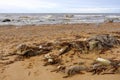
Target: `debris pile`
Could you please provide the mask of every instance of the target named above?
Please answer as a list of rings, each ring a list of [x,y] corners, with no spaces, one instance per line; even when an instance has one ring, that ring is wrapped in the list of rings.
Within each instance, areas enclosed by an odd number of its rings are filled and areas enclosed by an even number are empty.
[[[92,62],[94,63],[89,66],[86,66],[84,63],[82,64],[73,65],[69,66],[59,66],[54,70],[50,72],[59,72],[60,71],[64,73],[66,75],[64,76],[62,77],[64,78],[70,77],[76,74],[81,74],[79,73],[84,74],[86,72],[91,72],[93,76],[94,75],[97,74],[97,75],[112,74],[120,74],[120,60],[116,60],[112,59],[109,60],[109,59],[98,58],[94,61]]]
[[[14,50],[14,54],[25,57],[30,57],[38,55],[45,54],[51,51],[52,49],[52,48],[49,43],[45,43],[44,45],[43,43],[39,46],[32,46],[24,44],[21,44],[17,46],[15,52]]]
[[[98,35],[88,38],[87,41],[89,45],[89,50],[95,50],[93,49],[100,50],[108,49],[116,45],[120,45],[120,41],[112,36],[107,34],[103,34],[105,35]]]
[[[12,55],[1,56],[3,57],[1,59],[5,57],[9,57],[10,56],[15,55],[17,56],[15,60],[15,61],[10,61],[8,62],[12,63],[18,60],[20,60],[20,58],[24,59],[32,57],[32,56],[43,55],[44,57],[43,62],[44,60],[44,66],[50,65],[54,65],[56,64],[59,66],[54,70],[50,72],[52,72],[56,71],[57,72],[61,71],[62,72],[66,74],[67,75],[63,77],[66,78],[70,76],[71,76],[80,72],[81,74],[84,71],[88,72],[92,72],[94,74],[107,74],[114,73],[112,74],[119,73],[120,73],[120,60],[112,60],[114,59],[108,60],[110,59],[97,58],[91,66],[86,66],[83,64],[67,66],[61,65],[62,59],[61,59],[63,55],[69,52],[69,51],[73,51],[74,53],[78,52],[82,54],[86,53],[90,53],[92,51],[102,51],[107,50],[115,46],[120,45],[120,41],[112,36],[110,35],[107,34],[103,35],[99,35],[91,37],[83,41],[79,40],[63,41],[46,42],[38,44],[30,45],[26,44],[22,44],[18,45],[12,54]],[[56,50],[59,52],[54,54],[51,54],[55,52],[53,51]]]
[[[115,59],[110,60],[101,58],[97,58],[95,63],[93,64],[92,65],[90,72],[92,72],[94,74],[99,74],[97,75],[102,74],[111,74],[120,73],[120,60],[113,60]]]
[[[76,41],[62,41],[58,43],[50,42],[42,43],[37,46],[38,45],[31,46],[24,44],[22,44],[18,45],[14,53],[21,56],[28,57],[39,55],[44,54],[46,54],[52,51],[52,50],[59,49],[59,53],[55,54],[59,56],[60,56],[66,53],[71,50],[77,51],[81,53],[87,53],[94,50],[107,50],[115,46],[120,45],[120,41],[112,36],[107,34],[103,35],[99,35],[88,38],[86,41],[74,40]]]

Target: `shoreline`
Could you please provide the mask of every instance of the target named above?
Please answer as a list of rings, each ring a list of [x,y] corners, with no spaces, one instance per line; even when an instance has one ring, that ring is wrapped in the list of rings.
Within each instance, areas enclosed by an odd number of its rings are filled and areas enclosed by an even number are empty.
[[[120,22],[105,22],[99,23],[95,22],[97,23],[73,23],[69,24],[71,23],[61,24],[63,23],[55,24],[43,24],[35,25],[37,24],[28,25],[30,24],[26,25],[8,25],[10,24],[6,25],[0,25],[0,27],[16,27],[16,26],[20,27],[31,26],[29,27],[34,26],[39,26],[37,27],[47,26],[53,26],[64,25],[62,26],[67,25],[96,25],[96,27],[100,25],[109,24],[119,24]]]
[[[43,14],[33,14],[27,13],[29,14],[24,14],[20,13],[22,14],[0,14],[0,24],[3,25],[17,25],[15,26],[22,25],[20,26],[25,25],[36,25],[49,24],[47,25],[54,24],[72,24],[76,23],[74,24],[79,23],[77,24],[82,23],[103,23],[107,21],[110,22],[108,21],[116,22],[120,22],[120,14],[106,14],[102,13],[94,14],[95,13],[91,14],[83,14],[85,13],[79,14],[81,13],[73,14],[75,13],[71,14],[72,13],[68,14],[70,13],[64,14],[65,13],[61,14],[62,13],[56,14],[49,14],[51,13]]]

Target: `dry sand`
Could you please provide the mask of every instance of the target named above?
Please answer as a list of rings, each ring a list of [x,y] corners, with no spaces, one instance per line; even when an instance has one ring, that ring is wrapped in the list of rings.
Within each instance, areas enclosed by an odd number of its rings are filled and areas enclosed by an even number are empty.
[[[120,39],[120,23],[105,23],[98,26],[95,24],[80,24],[62,25],[50,25],[32,26],[25,26],[21,27],[11,26],[1,26],[0,29],[0,55],[2,54],[6,54],[12,51],[18,44],[25,43],[39,43],[47,41],[52,41],[60,39],[75,39],[79,38],[84,39],[89,37],[90,36],[98,34],[110,34]],[[93,75],[90,73],[81,74],[75,75],[66,79],[62,78],[65,75],[62,73],[49,72],[56,66],[43,66],[42,56],[36,56],[28,59],[26,59],[23,61],[18,61],[12,64],[6,65],[4,65],[0,64],[0,80],[120,80],[120,74],[115,74],[97,75]],[[94,53],[88,54],[81,54],[82,59],[78,57],[77,54],[74,55],[72,59],[70,57],[72,53],[73,52],[68,52],[67,54],[63,56],[63,63],[68,66],[73,64],[74,63],[82,61],[87,63],[86,64],[90,63],[98,57],[109,58],[113,58],[120,59],[120,48],[118,47],[116,48],[114,48],[108,51],[104,54],[100,54],[100,55]],[[13,58],[12,56],[11,60]]]

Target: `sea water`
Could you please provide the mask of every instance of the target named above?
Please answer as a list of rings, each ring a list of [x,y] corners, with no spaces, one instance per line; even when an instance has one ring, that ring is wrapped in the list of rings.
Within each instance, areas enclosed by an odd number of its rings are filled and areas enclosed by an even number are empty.
[[[106,19],[113,19],[115,23],[116,22],[120,22],[120,13],[1,13],[0,16],[0,25],[35,25],[50,24],[72,24],[87,23],[101,23],[105,22]],[[12,21],[8,22],[7,21],[5,22],[2,21],[6,19],[10,19]]]

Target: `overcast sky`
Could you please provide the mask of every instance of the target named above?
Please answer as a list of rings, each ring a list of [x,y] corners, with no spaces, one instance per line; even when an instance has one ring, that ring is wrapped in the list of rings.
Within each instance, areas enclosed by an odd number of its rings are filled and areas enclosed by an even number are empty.
[[[120,13],[120,0],[1,0],[0,3],[0,13]]]

